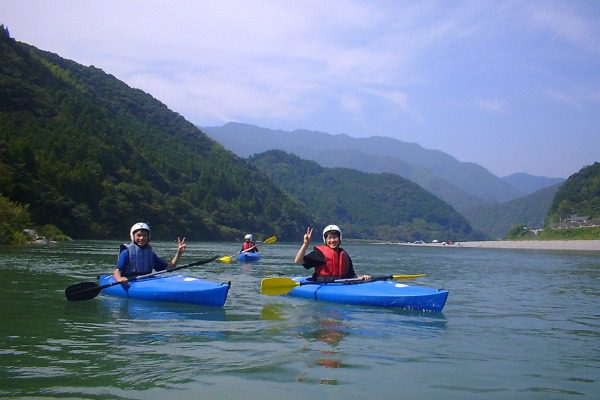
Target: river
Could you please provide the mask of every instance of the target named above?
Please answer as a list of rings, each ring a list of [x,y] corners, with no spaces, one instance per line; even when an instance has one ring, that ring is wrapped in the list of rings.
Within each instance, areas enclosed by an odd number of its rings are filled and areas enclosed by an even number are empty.
[[[66,302],[63,289],[74,283],[92,280],[100,273],[109,272],[114,264],[119,243],[108,241],[78,241],[33,247],[0,247],[0,398],[40,399],[59,398],[96,399],[396,399],[594,399],[600,392],[600,254],[588,252],[450,248],[425,248],[345,242],[358,274],[428,274],[412,283],[451,291],[444,312],[434,313],[321,303],[283,296],[259,295],[259,281],[267,276],[304,274],[304,269],[291,263],[299,244],[278,243],[261,246],[262,260],[255,264],[217,263],[181,270],[190,275],[232,284],[225,307],[216,308],[110,298],[102,295],[88,301]],[[180,265],[210,256],[236,254],[237,243],[190,243]],[[154,249],[165,258],[172,256],[176,246],[174,242],[155,242]]]

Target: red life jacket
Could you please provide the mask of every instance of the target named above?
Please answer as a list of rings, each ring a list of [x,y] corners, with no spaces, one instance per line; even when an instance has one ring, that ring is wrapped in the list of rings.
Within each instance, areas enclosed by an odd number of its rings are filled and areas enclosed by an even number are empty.
[[[325,245],[321,245],[314,248],[322,252],[325,257],[325,264],[315,268],[315,276],[332,276],[336,278],[347,278],[350,263],[350,259],[346,251],[342,249],[339,252]]]
[[[253,249],[248,251],[249,252],[256,252],[257,250],[256,246],[254,243],[250,242],[243,242],[242,249],[242,251],[248,250],[249,249]]]

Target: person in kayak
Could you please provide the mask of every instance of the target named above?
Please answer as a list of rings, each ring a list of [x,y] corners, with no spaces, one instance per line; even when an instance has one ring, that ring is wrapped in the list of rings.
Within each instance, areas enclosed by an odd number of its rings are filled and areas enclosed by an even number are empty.
[[[295,264],[301,264],[307,269],[314,268],[315,270],[311,279],[320,282],[327,282],[339,279],[357,278],[351,258],[345,250],[341,247],[342,237],[342,230],[336,225],[327,225],[323,231],[323,239],[324,245],[315,246],[311,253],[304,255],[311,241],[313,232],[313,228],[309,227],[304,235],[302,244],[295,258]],[[363,275],[359,278],[365,280],[371,279],[371,275]]]
[[[256,243],[253,239],[253,235],[251,234],[246,234],[244,238],[244,243],[243,241],[241,252],[257,252],[258,248],[256,247]]]
[[[121,246],[116,268],[114,269],[113,274],[114,279],[118,282],[126,282],[128,278],[151,273],[154,270],[159,271],[175,267],[179,258],[184,252],[186,248],[186,243],[185,238],[177,238],[178,244],[177,250],[173,258],[168,262],[158,257],[149,244],[151,231],[149,225],[143,222],[138,222],[131,227],[130,232],[131,243],[122,245]]]

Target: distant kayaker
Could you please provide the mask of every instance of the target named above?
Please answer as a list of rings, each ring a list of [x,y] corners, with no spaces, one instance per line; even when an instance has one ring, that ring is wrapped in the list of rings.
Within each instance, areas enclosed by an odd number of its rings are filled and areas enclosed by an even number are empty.
[[[302,264],[306,269],[315,268],[312,279],[321,282],[325,282],[339,279],[358,278],[353,268],[353,264],[351,259],[347,252],[341,247],[342,237],[342,230],[336,225],[327,225],[323,231],[323,239],[324,245],[316,246],[309,254],[305,255],[313,234],[313,228],[309,227],[304,235],[302,244],[295,258],[295,264]],[[362,275],[360,278],[364,280],[372,279],[370,275]]]
[[[253,235],[251,234],[246,234],[244,238],[244,243],[243,241],[241,252],[257,252],[258,250],[256,243],[253,239]]]
[[[114,279],[119,282],[126,282],[128,277],[133,277],[152,273],[153,270],[159,271],[172,268],[177,264],[179,258],[184,252],[186,248],[186,244],[185,237],[181,238],[177,237],[178,245],[177,250],[173,258],[168,262],[158,257],[149,244],[151,231],[149,225],[143,222],[138,222],[131,227],[130,232],[131,243],[122,245],[120,251],[116,267],[113,272]]]

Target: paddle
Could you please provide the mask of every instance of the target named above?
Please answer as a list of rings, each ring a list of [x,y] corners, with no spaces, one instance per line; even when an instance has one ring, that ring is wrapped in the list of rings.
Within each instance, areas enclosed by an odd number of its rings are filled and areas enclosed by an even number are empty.
[[[224,256],[220,258],[219,257],[219,261],[226,263],[227,263],[231,262],[232,258],[237,256],[245,252],[247,252],[256,247],[260,244],[272,244],[276,242],[278,240],[276,236],[272,236],[270,237],[269,237],[263,241],[258,241],[255,245],[250,248],[243,251],[241,251],[236,254],[229,256]]]
[[[426,274],[396,274],[394,275],[374,277],[368,280],[363,280],[360,278],[340,279],[329,282],[318,282],[314,281],[306,282],[299,282],[287,277],[274,277],[262,279],[261,283],[260,292],[266,295],[282,295],[288,293],[297,286],[312,284],[342,283],[349,284],[355,284],[366,283],[381,280],[387,280],[391,279],[395,280],[406,279],[412,279],[426,276]]]
[[[142,275],[134,278],[130,278],[127,282],[115,282],[101,286],[94,282],[83,282],[72,285],[65,289],[65,295],[68,301],[83,301],[95,298],[100,292],[100,291],[109,287],[148,278],[154,277],[166,273],[174,272],[174,271],[194,266],[206,264],[217,259],[218,256],[214,256],[209,259],[202,260],[170,269],[165,270],[145,275]]]

